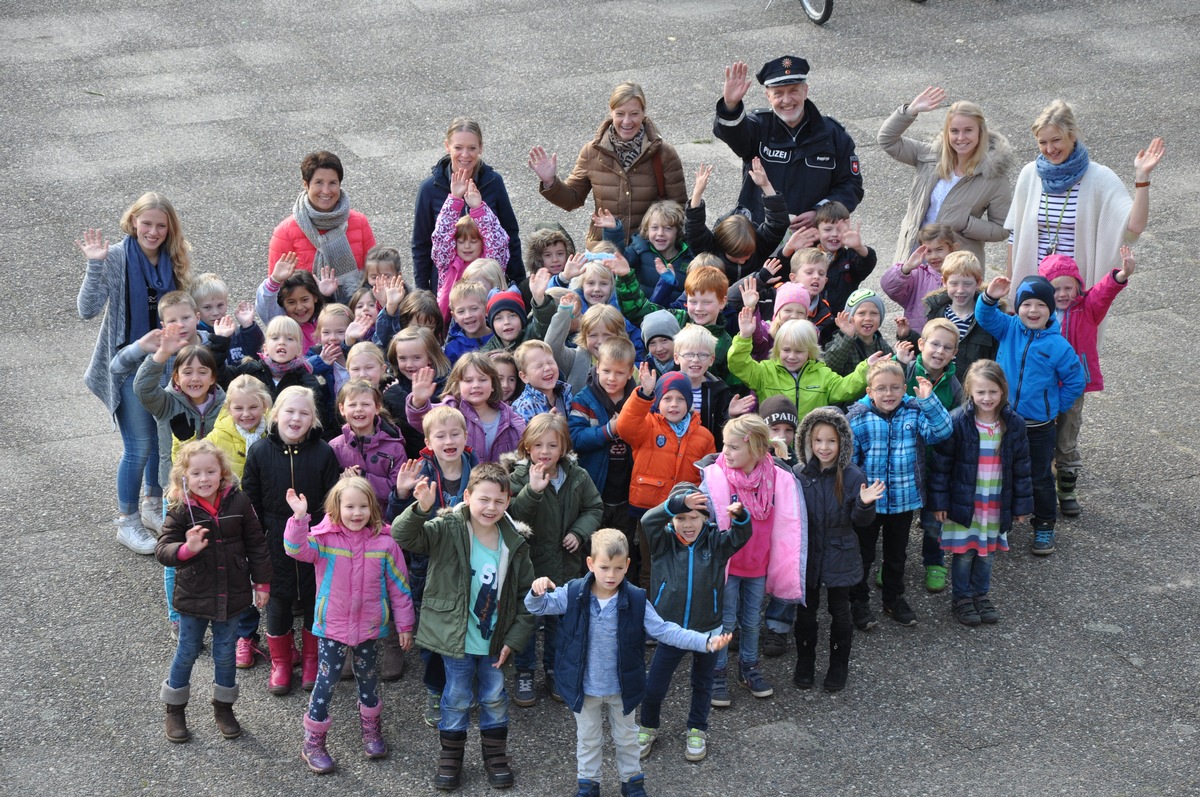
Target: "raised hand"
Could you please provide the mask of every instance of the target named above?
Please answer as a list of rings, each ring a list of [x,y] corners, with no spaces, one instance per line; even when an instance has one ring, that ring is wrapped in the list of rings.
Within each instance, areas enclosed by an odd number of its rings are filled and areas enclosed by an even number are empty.
[[[467,187],[463,197],[468,208],[474,210],[484,203],[481,194],[472,178],[467,183]]]
[[[869,484],[865,482],[861,485],[859,496],[860,501],[865,505],[870,505],[875,503],[884,493],[886,488],[883,481],[878,480]]]
[[[388,278],[386,293],[385,309],[387,309],[389,315],[394,315],[397,311],[406,294],[406,288],[403,279],[399,274]]]
[[[194,525],[185,532],[185,546],[191,554],[196,554],[200,552],[209,545],[209,541],[206,536],[208,530],[200,525]]]
[[[238,327],[232,316],[226,315],[214,321],[213,328],[214,335],[228,338],[232,337]]]
[[[539,494],[543,492],[550,483],[552,474],[550,469],[547,465],[540,463],[532,463],[529,469],[529,478],[528,485],[532,491]]]
[[[935,109],[944,102],[947,96],[945,90],[939,87],[930,86],[914,98],[908,105],[908,110],[911,114],[915,115]]]
[[[905,316],[902,315],[895,318],[895,324],[896,334],[898,338],[903,338],[909,336],[912,330]]]
[[[882,351],[877,351],[868,356],[867,361],[868,367],[872,366],[878,362],[889,359],[892,356]]]
[[[697,491],[688,494],[684,499],[684,504],[690,511],[707,511],[708,505],[708,497],[702,492]],[[731,504],[730,508],[735,505]]]
[[[895,356],[897,361],[906,366],[910,364],[915,360],[916,354],[912,343],[908,341],[899,341],[895,348]]]
[[[623,276],[630,273],[631,266],[622,254],[618,252],[610,259],[601,262],[617,277]]]
[[[435,503],[436,497],[436,490],[427,476],[420,476],[413,488],[413,495],[420,509],[423,513],[428,514],[432,509]]]
[[[552,276],[548,269],[541,268],[529,279],[529,288],[532,301],[535,305],[541,305],[545,302],[546,291]]]
[[[294,274],[298,260],[298,255],[294,252],[289,252],[278,259],[271,273],[271,279],[277,284],[281,285]]]
[[[157,352],[165,352],[167,356],[176,354],[189,344],[188,338],[183,335],[183,329],[182,325],[173,322],[168,324],[164,327],[161,341]]]
[[[318,289],[323,296],[330,298],[335,296],[338,288],[338,282],[336,274],[333,268],[328,266],[323,266],[320,270],[317,282]]]
[[[988,297],[995,299],[999,299],[1008,294],[1011,287],[1011,279],[1005,276],[996,276],[987,286],[985,292]]]
[[[770,286],[775,286],[783,282],[783,278],[781,272],[783,268],[783,262],[776,258],[770,258],[763,264],[763,271],[767,272],[768,276],[765,282]]]
[[[727,415],[730,417],[737,417],[751,412],[755,409],[757,401],[754,394],[746,394],[748,395],[733,398],[730,402]]]
[[[412,493],[417,483],[423,462],[419,459],[409,459],[404,462],[397,471],[395,486],[397,496],[402,499],[408,498]]]
[[[88,260],[102,261],[106,258],[109,247],[109,241],[103,237],[99,229],[88,229],[83,232],[82,241],[77,239],[75,243]]]
[[[671,269],[657,256],[654,261],[654,266],[657,273],[661,276],[668,273]]]
[[[460,169],[452,172],[450,183],[450,193],[457,198],[462,199],[467,189],[467,185],[470,178],[470,172],[465,169]]]
[[[757,286],[757,279],[753,276],[749,276],[742,280],[739,286],[742,300],[745,307],[753,310],[757,305],[760,297]]]
[[[1115,276],[1120,282],[1125,282],[1136,271],[1136,262],[1132,248],[1123,244],[1120,248],[1120,253],[1122,260],[1122,267]]]
[[[909,256],[901,268],[901,272],[906,275],[926,261],[929,250],[928,246],[922,244],[915,249]]]
[[[293,488],[289,488],[285,496],[286,501],[293,512],[293,516],[297,519],[301,519],[308,514],[308,504],[306,498],[303,494],[297,494]]]
[[[557,154],[548,155],[542,146],[534,146],[529,152],[528,165],[538,176],[543,186],[548,188],[555,182],[557,167]]]
[[[556,589],[555,583],[548,577],[539,577],[533,581],[530,588],[532,593],[536,596],[540,596],[548,592]]]
[[[857,250],[862,247],[861,228],[861,224],[857,222],[853,224],[845,220],[842,224],[842,240],[843,246],[850,249]]]
[[[137,341],[137,345],[145,352],[149,354],[155,353],[161,347],[163,336],[163,330],[159,329],[155,329],[149,331]]]
[[[744,307],[739,311],[737,319],[738,321],[739,335],[744,338],[752,338],[757,325],[757,323],[753,309],[749,307]]]
[[[773,196],[775,191],[763,167],[760,158],[753,158],[749,172],[749,177],[754,184],[760,188],[764,196]]]
[[[429,404],[435,390],[435,373],[433,368],[423,367],[412,377],[411,403],[414,408],[421,408]]]
[[[843,310],[838,313],[835,317],[835,324],[841,333],[847,337],[855,337],[855,327],[850,315]]]
[[[386,303],[386,295],[387,287],[392,279],[391,275],[378,274],[372,289],[372,294],[377,305],[381,306]]]
[[[603,229],[615,229],[617,225],[617,220],[608,209],[601,209],[593,214],[592,221],[593,226]]]
[[[808,225],[804,225],[795,229],[795,230],[789,238],[782,251],[786,258],[801,249],[811,248],[817,244],[819,240],[819,234],[816,228]]]
[[[1161,160],[1165,152],[1165,146],[1162,137],[1155,137],[1146,149],[1140,150],[1135,158],[1135,181],[1140,182],[1148,182],[1151,173]]]
[[[703,195],[706,190],[708,182],[713,172],[713,165],[701,163],[697,169],[694,179],[693,190],[691,197],[691,205],[696,208],[701,204]]]
[[[926,378],[922,376],[917,376],[916,383],[915,394],[917,398],[922,399],[928,398],[933,393],[933,384]]]
[[[648,362],[643,361],[639,371],[640,389],[645,396],[653,396],[657,380],[654,370],[650,366]]]
[[[585,253],[581,252],[577,252],[568,258],[563,270],[560,274],[560,282],[565,283],[569,282],[580,275],[586,262]]]
[[[738,61],[725,68],[725,75],[722,98],[727,110],[731,110],[741,103],[751,85],[748,64]]]
[[[255,314],[255,306],[253,302],[247,301],[242,301],[236,307],[234,313],[234,317],[239,327],[244,328],[249,328],[254,324]]]
[[[362,339],[366,331],[370,326],[370,320],[364,321],[361,317],[361,311],[356,311],[356,319],[347,325],[345,336],[346,344],[351,345]]]

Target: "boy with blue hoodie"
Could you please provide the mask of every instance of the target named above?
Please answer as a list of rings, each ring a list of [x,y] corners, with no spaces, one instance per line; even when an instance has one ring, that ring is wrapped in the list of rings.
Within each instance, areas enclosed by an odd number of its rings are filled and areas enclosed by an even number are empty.
[[[638,744],[638,728],[633,714],[646,692],[646,670],[642,659],[647,635],[671,646],[698,652],[714,652],[726,646],[732,635],[709,636],[662,619],[641,589],[624,580],[630,562],[626,535],[615,529],[599,529],[590,538],[592,555],[587,558],[589,574],[559,588],[546,576],[533,581],[524,606],[534,615],[561,615],[555,682],[566,704],[574,711],[577,724],[578,797],[599,797],[603,720],[606,708],[617,757],[622,797],[646,797]]]
[[[1056,443],[1056,417],[1070,408],[1083,393],[1086,383],[1084,371],[1077,354],[1061,331],[1055,316],[1055,289],[1045,277],[1034,275],[1023,279],[1015,291],[1016,316],[1005,315],[995,304],[1010,291],[1011,281],[1005,277],[994,278],[976,304],[976,322],[1000,342],[997,358],[1009,381],[1009,398],[1014,410],[1026,420],[1031,463],[1034,504],[1032,554],[1049,555],[1055,551],[1055,523],[1057,512],[1056,486],[1052,468]]]

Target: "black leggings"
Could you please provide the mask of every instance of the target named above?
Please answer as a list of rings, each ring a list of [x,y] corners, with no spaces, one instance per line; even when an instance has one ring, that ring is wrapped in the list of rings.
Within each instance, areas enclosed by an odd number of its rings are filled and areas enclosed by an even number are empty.
[[[266,633],[271,636],[278,636],[292,632],[294,624],[293,598],[277,597],[272,594],[268,601],[265,613]],[[307,599],[301,597],[301,603],[304,615],[304,629],[311,629],[314,621],[314,603],[311,598]]]
[[[882,597],[885,604],[904,594],[904,571],[913,510],[891,514],[878,513],[872,523],[866,526],[856,526],[855,531],[858,537],[863,566],[863,580],[850,589],[850,600],[858,602],[869,601],[868,581],[870,568],[874,561],[877,540],[882,536]]]
[[[850,587],[826,587],[828,612],[831,617],[832,627],[836,628],[842,626],[849,628],[852,623],[850,607]],[[820,625],[817,616],[820,606],[820,584],[808,584],[805,591],[807,605],[796,605],[795,629]]]

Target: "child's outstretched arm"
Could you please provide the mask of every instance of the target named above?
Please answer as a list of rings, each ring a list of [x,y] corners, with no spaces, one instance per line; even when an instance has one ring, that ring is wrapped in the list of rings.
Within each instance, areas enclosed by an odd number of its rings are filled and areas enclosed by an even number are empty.
[[[643,626],[645,633],[663,643],[674,647],[697,652],[712,652],[724,648],[732,638],[732,634],[709,636],[703,633],[686,629],[673,622],[662,619],[655,610],[651,601],[646,601]]]
[[[560,588],[548,577],[540,577],[533,580],[530,588],[524,598],[524,605],[531,615],[560,615],[565,613],[567,602],[567,590],[565,584]]]
[[[284,282],[295,272],[299,256],[294,252],[288,252],[276,261],[270,275],[260,285],[256,293],[256,312],[265,324],[283,312],[277,301],[278,294]]]
[[[401,548],[411,552],[432,554],[440,537],[437,526],[439,520],[430,518],[435,502],[435,488],[427,476],[419,476],[413,488],[413,501],[392,524],[392,537]]]
[[[461,180],[463,173],[457,170],[452,176],[451,189],[438,213],[431,237],[431,259],[435,267],[439,286],[443,284],[446,272],[454,258],[456,251],[455,229],[463,207],[462,190],[465,185]],[[459,193],[455,193],[455,187],[459,187]]]
[[[1013,323],[1021,323],[1015,316],[1009,316],[999,309],[998,302],[1009,292],[1011,285],[1011,280],[1004,276],[999,276],[992,279],[985,291],[981,293],[976,301],[975,314],[976,323],[1000,342]]]
[[[630,395],[618,416],[616,426],[617,435],[628,443],[635,450],[653,435],[653,426],[646,422],[651,410],[656,380],[653,369],[644,361],[640,367],[639,374],[641,387]]]
[[[479,198],[479,205],[471,206],[472,197],[479,197],[479,192],[472,180],[468,186],[467,203],[470,208],[469,214],[475,221],[484,242],[484,252],[482,256],[497,260],[505,268],[510,257],[509,236],[490,207]]]

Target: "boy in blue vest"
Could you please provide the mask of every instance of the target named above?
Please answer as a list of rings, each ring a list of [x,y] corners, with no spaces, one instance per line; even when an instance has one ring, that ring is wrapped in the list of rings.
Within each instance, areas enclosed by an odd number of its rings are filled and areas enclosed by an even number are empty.
[[[722,531],[711,517],[707,496],[694,484],[683,482],[676,485],[667,501],[643,515],[642,524],[648,540],[651,562],[650,587],[654,607],[665,620],[677,622],[683,627],[709,634],[723,627],[721,612],[728,560],[750,540],[752,529],[748,512],[737,502],[729,504],[730,529]],[[665,643],[658,645],[652,658],[641,715],[638,743],[642,759],[649,755],[658,734],[661,707],[674,673],[687,651]],[[696,762],[704,759],[717,653],[694,653],[692,657],[692,690],[685,745],[685,759]]]
[[[547,576],[534,580],[524,603],[533,615],[563,615],[559,628],[556,683],[565,703],[576,713],[578,797],[599,797],[603,719],[605,706],[615,747],[623,797],[646,797],[641,769],[637,725],[633,715],[645,692],[646,676],[643,654],[647,634],[673,647],[700,652],[714,652],[726,646],[732,635],[709,636],[663,620],[647,600],[645,591],[624,581],[629,564],[628,541],[623,533],[615,529],[599,529],[590,540],[592,555],[586,559],[590,574],[568,583],[561,591]]]

